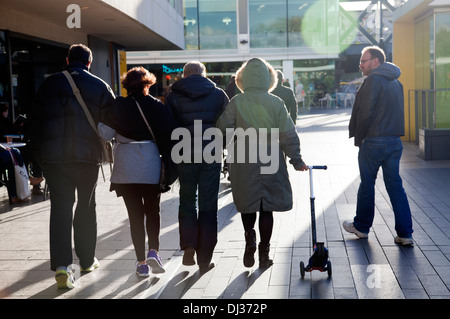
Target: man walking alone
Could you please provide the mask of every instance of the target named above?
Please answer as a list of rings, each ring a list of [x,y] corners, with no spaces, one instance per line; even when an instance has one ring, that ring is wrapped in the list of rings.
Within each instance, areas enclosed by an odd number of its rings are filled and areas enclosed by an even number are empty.
[[[363,75],[367,76],[357,93],[349,126],[350,137],[354,137],[355,145],[360,148],[358,158],[361,182],[358,191],[356,213],[353,222],[347,220],[343,224],[344,229],[360,238],[367,238],[374,219],[375,205],[375,182],[379,168],[382,167],[384,181],[393,209],[395,217],[395,227],[397,234],[394,240],[397,244],[408,245],[413,245],[412,232],[413,234],[411,213],[407,197],[402,185],[402,180],[399,174],[399,168],[403,147],[400,137],[404,135],[404,108],[403,87],[398,79],[401,73],[399,68],[395,65],[386,61],[384,51],[377,47],[367,47],[362,50],[360,69]]]

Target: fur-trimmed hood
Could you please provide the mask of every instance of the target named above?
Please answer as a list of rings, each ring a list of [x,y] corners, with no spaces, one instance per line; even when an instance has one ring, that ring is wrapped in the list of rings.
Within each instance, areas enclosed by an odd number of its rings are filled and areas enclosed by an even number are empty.
[[[268,63],[262,59],[258,58],[252,58],[242,65],[236,73],[236,86],[241,90],[239,91],[244,92],[248,89],[258,89],[270,92],[276,87],[278,80],[276,70]]]

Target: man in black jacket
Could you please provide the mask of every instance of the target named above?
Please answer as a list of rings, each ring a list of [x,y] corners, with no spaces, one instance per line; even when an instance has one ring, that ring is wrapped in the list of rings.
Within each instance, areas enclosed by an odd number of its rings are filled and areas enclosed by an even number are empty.
[[[102,152],[102,148],[96,133],[90,125],[82,107],[77,100],[68,81],[62,73],[57,73],[46,78],[36,94],[29,121],[26,125],[26,133],[30,139],[30,146],[36,159],[42,168],[50,191],[51,210],[50,221],[50,247],[51,269],[57,272],[55,276],[59,288],[74,288],[74,280],[72,268],[72,238],[71,231],[73,225],[75,251],[79,259],[82,271],[91,271],[98,267],[98,260],[94,257],[97,237],[95,192]],[[89,72],[93,54],[89,48],[81,44],[70,46],[67,59],[68,70],[79,90],[96,124],[100,121],[111,104],[115,97],[110,87],[102,80]],[[76,192],[77,204],[72,224],[72,213]]]
[[[208,164],[203,157],[204,147],[212,141],[203,138],[203,133],[208,129],[215,128],[215,122],[229,101],[228,97],[224,91],[216,86],[214,82],[206,77],[206,68],[202,63],[195,61],[185,64],[183,71],[183,78],[172,85],[171,92],[168,96],[166,102],[172,109],[174,115],[181,127],[189,131],[191,139],[191,157],[183,156],[183,160],[178,166],[180,186],[179,220],[180,242],[181,249],[184,250],[183,265],[195,265],[194,254],[197,253],[197,262],[201,272],[206,271],[215,265],[212,261],[213,252],[217,241],[217,208],[221,163],[216,161]],[[198,196],[198,216],[197,213],[197,194]]]
[[[404,136],[404,111],[403,86],[398,80],[400,69],[393,64],[385,61],[385,55],[383,50],[377,47],[365,47],[362,52],[360,63],[360,69],[363,75],[367,76],[357,93],[349,125],[350,137],[354,137],[355,145],[360,148],[358,158],[361,181],[358,192],[357,201],[356,215],[353,221],[344,221],[343,226],[346,231],[356,234],[360,238],[367,238],[369,230],[373,223],[374,215],[375,182],[379,168],[382,167],[385,186],[389,195],[395,217],[395,227],[397,234],[394,240],[397,244],[408,245],[413,245],[412,232],[413,234],[411,213],[407,197],[402,185],[402,180],[399,174],[400,160],[403,148],[400,136]]]

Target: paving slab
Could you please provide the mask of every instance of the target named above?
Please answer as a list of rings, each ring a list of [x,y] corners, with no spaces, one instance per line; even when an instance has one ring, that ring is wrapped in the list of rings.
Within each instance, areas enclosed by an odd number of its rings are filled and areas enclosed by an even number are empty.
[[[381,171],[376,182],[376,216],[368,239],[360,239],[342,230],[342,221],[354,218],[359,177],[357,159],[358,149],[348,137],[348,123],[351,109],[312,109],[301,113],[296,123],[305,162],[310,165],[328,165],[327,171],[314,171],[314,183],[318,240],[324,241],[329,251],[334,275],[330,278],[324,273],[313,271],[300,278],[300,261],[307,262],[312,253],[310,222],[309,176],[307,172],[289,171],[294,197],[292,211],[276,213],[271,249],[274,266],[261,270],[257,263],[251,269],[243,266],[243,256],[245,244],[241,220],[233,202],[229,181],[222,176],[220,187],[218,220],[219,238],[214,255],[216,267],[201,275],[196,266],[182,266],[182,253],[179,249],[177,186],[173,191],[161,195],[161,255],[167,272],[140,279],[134,272],[135,255],[131,240],[127,213],[122,199],[109,192],[109,183],[100,176],[97,191],[98,237],[96,255],[101,265],[99,270],[78,277],[76,288],[71,290],[57,289],[50,267],[48,235],[50,201],[34,195],[30,202],[12,206],[8,203],[5,187],[0,187],[0,299],[146,299],[194,301],[219,300],[269,300],[360,299],[450,299],[450,182],[450,161],[425,161],[418,157],[418,145],[404,141],[404,152],[401,163],[401,173],[412,211],[415,243],[414,247],[401,247],[394,243],[395,230],[392,208],[384,186]],[[106,179],[110,176],[109,168],[105,166]],[[74,252],[74,263],[78,262]]]

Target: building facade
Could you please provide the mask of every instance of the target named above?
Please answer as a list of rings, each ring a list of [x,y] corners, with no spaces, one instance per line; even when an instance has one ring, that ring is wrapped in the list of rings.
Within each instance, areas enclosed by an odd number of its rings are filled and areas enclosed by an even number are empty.
[[[407,138],[420,144],[420,155],[426,159],[450,159],[450,2],[445,0],[411,0],[394,14],[394,36],[393,51],[394,59],[402,70],[401,78],[404,85]]]
[[[303,106],[316,105],[328,95],[337,103],[349,105],[351,101],[344,101],[348,93],[353,95],[361,81],[361,74],[358,68],[361,49],[368,45],[378,45],[384,48],[390,60],[392,51],[392,13],[406,1],[396,0],[354,1],[324,0],[184,0],[183,6],[185,50],[145,51],[127,52],[127,61],[129,66],[144,65],[159,77],[159,90],[155,95],[162,95],[165,88],[182,76],[179,71],[186,62],[192,60],[199,60],[207,65],[208,76],[222,88],[226,87],[231,76],[243,62],[253,57],[260,57],[266,59],[276,68],[282,70],[291,87],[296,91],[296,87],[304,92]]]
[[[100,1],[86,0],[0,0],[0,103],[8,103],[10,110],[9,115],[13,121],[19,114],[26,114],[32,102],[34,93],[45,77],[64,68],[67,50],[71,44],[78,43],[86,44],[92,49],[94,57],[91,72],[107,81],[117,94],[121,94],[119,75],[126,70],[126,50],[173,50],[185,48],[183,33],[184,28],[182,0],[104,0]]]

